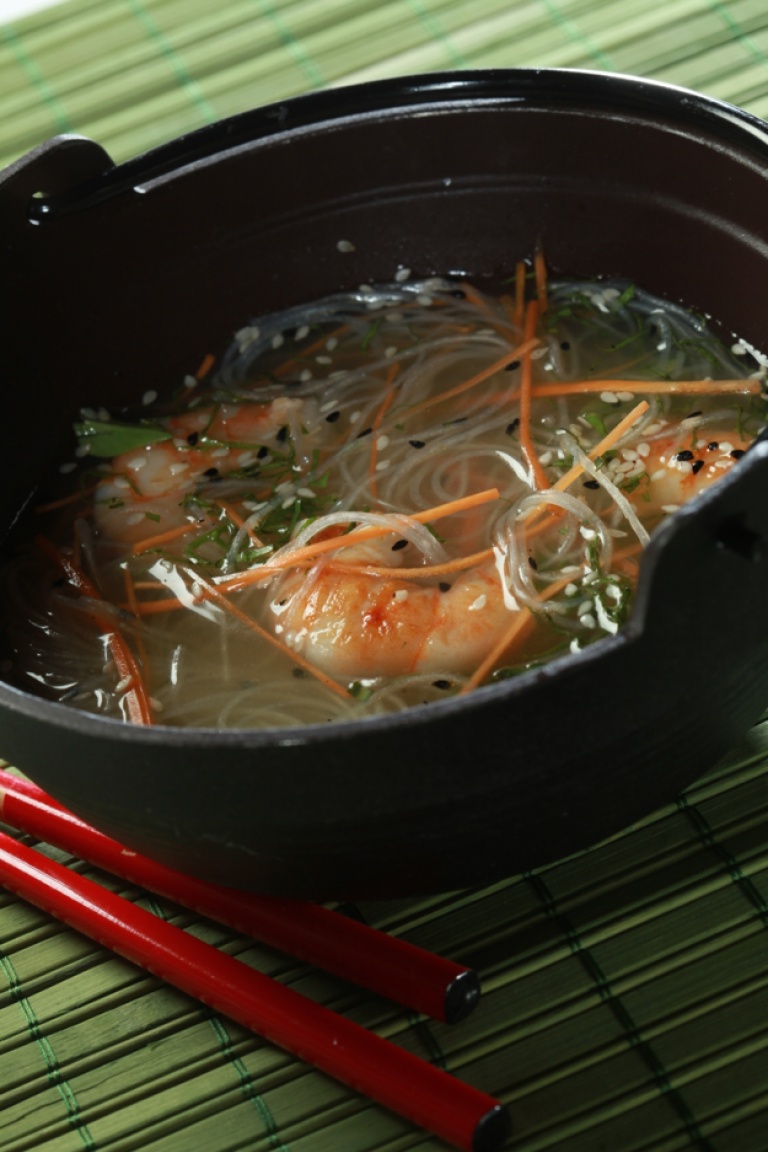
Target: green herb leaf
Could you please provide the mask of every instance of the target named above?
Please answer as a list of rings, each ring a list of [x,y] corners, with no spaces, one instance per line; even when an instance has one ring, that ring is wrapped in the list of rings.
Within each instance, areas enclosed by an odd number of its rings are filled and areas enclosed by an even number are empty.
[[[162,441],[171,439],[171,433],[157,424],[124,424],[117,422],[90,419],[73,425],[80,445],[87,446],[89,455],[109,458]]]

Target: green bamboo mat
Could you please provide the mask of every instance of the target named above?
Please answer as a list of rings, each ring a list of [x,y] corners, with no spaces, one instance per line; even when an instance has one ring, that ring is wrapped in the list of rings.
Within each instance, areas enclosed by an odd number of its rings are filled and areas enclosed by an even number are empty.
[[[360,907],[371,923],[477,967],[483,979],[484,997],[474,1017],[451,1027],[430,1023],[170,905],[123,886],[125,895],[509,1103],[516,1129],[510,1147],[526,1152],[768,1152],[768,718],[719,766],[675,803],[589,853],[478,891]],[[763,0],[516,0],[116,0],[68,0],[49,10],[0,27],[0,163],[5,164],[55,133],[73,131],[92,136],[118,161],[224,115],[325,85],[445,68],[536,65],[617,70],[678,83],[726,99],[768,118],[768,7]],[[134,1152],[445,1152],[441,1144],[0,891],[0,1148],[5,1152]]]

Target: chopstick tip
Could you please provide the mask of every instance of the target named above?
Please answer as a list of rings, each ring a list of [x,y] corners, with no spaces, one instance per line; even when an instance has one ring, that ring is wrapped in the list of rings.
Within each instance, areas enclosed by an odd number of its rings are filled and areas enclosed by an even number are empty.
[[[480,1118],[474,1131],[472,1143],[472,1152],[498,1152],[504,1146],[512,1132],[512,1127],[510,1115],[505,1105],[498,1104]]]
[[[481,991],[479,978],[475,972],[470,969],[466,969],[456,975],[446,987],[445,996],[445,1013],[444,1018],[446,1023],[453,1024],[466,1018],[476,1007],[479,1001]]]

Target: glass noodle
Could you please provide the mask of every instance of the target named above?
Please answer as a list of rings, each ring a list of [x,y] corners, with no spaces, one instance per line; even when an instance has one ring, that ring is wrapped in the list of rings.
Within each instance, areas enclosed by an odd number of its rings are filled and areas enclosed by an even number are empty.
[[[442,700],[506,678],[615,634],[630,615],[640,556],[657,524],[735,464],[765,426],[764,358],[738,341],[726,348],[698,316],[621,281],[547,282],[540,262],[519,266],[509,285],[493,295],[463,281],[436,278],[415,282],[403,268],[391,284],[367,286],[259,320],[240,329],[218,365],[210,358],[167,400],[147,396],[139,412],[82,411],[74,460],[62,468],[60,488],[30,515],[3,570],[6,678],[75,708],[140,723],[246,728],[343,721]]]

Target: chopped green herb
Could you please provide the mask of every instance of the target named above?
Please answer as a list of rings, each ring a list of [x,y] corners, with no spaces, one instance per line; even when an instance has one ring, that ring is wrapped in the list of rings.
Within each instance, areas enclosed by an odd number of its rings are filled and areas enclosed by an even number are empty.
[[[127,424],[118,422],[90,419],[73,425],[80,445],[87,448],[89,455],[109,458],[159,442],[171,439],[171,433],[159,425],[149,422],[145,424]]]

